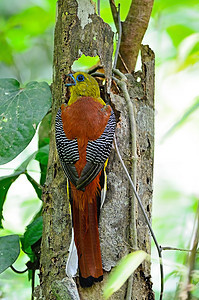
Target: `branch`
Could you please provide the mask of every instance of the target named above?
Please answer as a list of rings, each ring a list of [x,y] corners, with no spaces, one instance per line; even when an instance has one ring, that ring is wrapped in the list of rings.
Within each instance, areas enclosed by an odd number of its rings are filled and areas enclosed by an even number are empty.
[[[97,3],[97,10],[99,17],[100,15],[100,0],[98,0]]]
[[[154,0],[132,0],[131,6],[127,17],[125,21],[122,25],[122,33],[123,31],[121,42],[120,50],[120,54],[130,72],[134,71],[138,55],[141,45],[142,40],[147,29],[152,9]],[[117,68],[124,72],[125,70],[121,59],[118,60]]]
[[[116,48],[114,61],[113,68],[115,69],[117,64],[119,52],[119,50],[121,42],[122,32],[122,28],[120,16],[120,4],[118,4],[117,18],[117,22],[118,26],[117,27],[118,37],[117,46]]]
[[[119,30],[118,21],[118,17],[117,8],[115,4],[114,0],[109,0],[109,2],[113,18],[115,26],[117,30],[118,33]]]
[[[115,26],[117,30],[118,36],[117,46],[115,54],[114,62],[113,67],[115,69],[117,64],[118,58],[119,55],[121,61],[122,61],[123,66],[127,73],[129,73],[129,71],[124,61],[119,52],[120,47],[121,43],[122,31],[122,26],[120,16],[120,3],[118,6],[118,12],[114,0],[109,0],[109,2],[111,9],[112,14]]]
[[[179,251],[186,252],[190,252],[193,250],[179,248],[173,247],[167,247],[169,246],[162,247],[161,245],[161,249],[164,250]],[[199,251],[196,251],[196,253],[199,253]]]

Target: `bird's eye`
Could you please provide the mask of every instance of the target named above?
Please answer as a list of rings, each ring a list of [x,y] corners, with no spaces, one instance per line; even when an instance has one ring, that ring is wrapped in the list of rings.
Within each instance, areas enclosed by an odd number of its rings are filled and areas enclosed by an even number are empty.
[[[82,82],[84,81],[84,75],[80,74],[76,77],[77,81]]]

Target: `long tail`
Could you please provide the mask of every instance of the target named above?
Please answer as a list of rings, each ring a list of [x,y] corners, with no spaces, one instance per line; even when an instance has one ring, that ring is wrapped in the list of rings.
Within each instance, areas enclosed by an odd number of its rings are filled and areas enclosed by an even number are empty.
[[[99,236],[98,225],[98,219],[100,203],[99,202],[99,195],[95,192],[93,195],[92,191],[93,189],[91,185],[85,188],[85,192],[73,189],[72,194],[73,201],[72,208],[73,221],[74,233],[74,237],[77,250],[78,257],[80,285],[83,287],[87,287],[91,286],[95,282],[102,281],[103,277],[102,263],[101,256]]]

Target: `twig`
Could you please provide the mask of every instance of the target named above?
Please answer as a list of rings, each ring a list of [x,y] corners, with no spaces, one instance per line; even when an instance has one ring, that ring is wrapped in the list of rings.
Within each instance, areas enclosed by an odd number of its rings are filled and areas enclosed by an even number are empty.
[[[113,68],[116,68],[117,63],[118,59],[118,55],[119,56],[124,67],[124,69],[128,72],[126,73],[130,73],[124,61],[119,52],[121,42],[122,34],[122,25],[120,15],[120,3],[118,6],[118,11],[114,1],[115,0],[109,0],[109,2],[111,9],[112,14],[115,26],[117,30],[118,36],[118,40],[115,55],[114,61]]]
[[[100,17],[100,0],[98,0],[97,3],[97,8],[98,14]]]
[[[130,73],[130,72],[122,57],[120,53],[119,52],[119,57],[123,65],[126,72],[129,73]]]
[[[26,270],[20,271],[16,270],[12,265],[10,267],[14,272],[18,274],[22,274],[28,271],[28,268],[24,269]]]
[[[105,78],[105,74],[104,73],[96,72],[91,74],[94,78],[95,77]]]
[[[120,16],[120,4],[118,4],[117,16],[117,20],[118,28],[117,26],[118,30],[117,28],[118,32],[118,38],[117,45],[115,53],[113,68],[114,69],[115,69],[117,64],[119,51],[121,42],[122,32],[122,28]]]
[[[161,281],[161,285],[160,298],[158,299],[162,300],[164,287],[164,276],[163,272],[162,255],[162,249],[159,245],[156,238],[151,226],[150,222],[144,208],[142,204],[142,202],[137,192],[134,184],[133,181],[136,182],[136,180],[132,180],[124,163],[120,154],[117,144],[116,137],[114,137],[114,145],[120,161],[124,170],[133,189],[134,194],[137,199],[150,231],[158,252],[159,258],[160,267]],[[120,76],[121,80],[116,79],[118,78],[113,77],[113,78],[121,89],[124,95],[125,100],[127,101],[129,112],[129,116],[131,127],[131,132],[132,136],[136,137],[136,130],[136,124],[134,116],[134,108],[129,95],[126,83],[127,80],[125,75],[118,70],[113,69],[113,71],[116,75]],[[133,229],[133,231],[131,227],[131,234],[135,234],[134,233],[135,230],[136,240],[136,246],[137,244],[137,236],[135,222],[135,211],[131,211],[131,218],[132,216],[131,222],[134,223]],[[134,167],[136,167],[136,138],[134,138],[132,142],[132,153],[134,154],[133,161]],[[134,205],[136,204],[133,204],[133,210],[135,210]],[[136,172],[132,175],[135,176]],[[128,295],[128,290],[127,293]]]
[[[109,0],[109,4],[110,4],[111,11],[113,18],[115,26],[118,32],[119,32],[118,19],[117,7],[116,6],[114,0]]]
[[[102,69],[103,69],[103,66],[102,65],[99,65],[95,66],[95,67],[90,69],[88,72],[88,74],[91,74],[96,72],[97,70]]]
[[[168,246],[165,247],[161,246],[161,249],[164,250],[179,251],[186,252],[190,252],[193,250],[179,248],[173,247],[166,247]],[[199,251],[196,251],[196,253],[199,253]]]

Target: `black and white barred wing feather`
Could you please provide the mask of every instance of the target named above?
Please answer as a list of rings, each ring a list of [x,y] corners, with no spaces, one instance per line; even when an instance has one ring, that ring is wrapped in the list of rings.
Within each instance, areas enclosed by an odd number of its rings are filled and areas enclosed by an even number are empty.
[[[76,139],[72,140],[67,139],[67,138],[64,131],[61,116],[61,109],[59,109],[56,116],[55,125],[56,145],[60,160],[65,174],[74,185],[76,186],[77,181],[79,177],[76,169],[74,164],[79,160],[79,156],[77,140]]]
[[[90,183],[98,174],[102,169],[104,165],[110,154],[112,146],[114,135],[116,124],[115,116],[113,112],[111,110],[111,114],[107,124],[104,131],[101,136],[97,139],[93,141],[89,141],[87,146],[86,153],[86,161],[87,161],[86,165],[83,170],[79,179],[78,179],[76,188],[81,190],[82,189]]]

